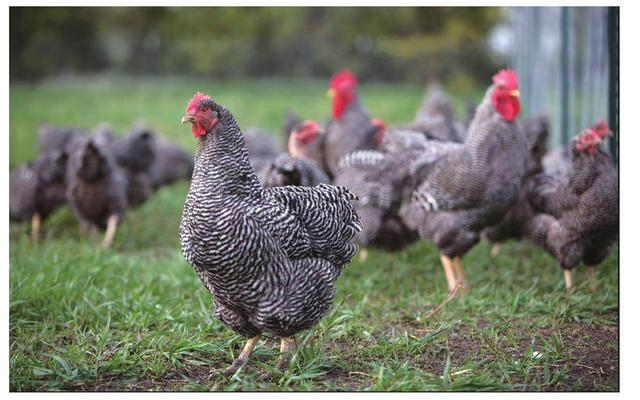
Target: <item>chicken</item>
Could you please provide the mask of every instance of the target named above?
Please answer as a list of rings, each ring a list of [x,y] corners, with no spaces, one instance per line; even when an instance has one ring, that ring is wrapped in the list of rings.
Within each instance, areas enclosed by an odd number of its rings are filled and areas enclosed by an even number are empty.
[[[399,129],[386,130],[384,123],[380,120],[371,120],[379,129],[376,139],[379,150],[361,150],[347,154],[341,159],[335,181],[339,185],[343,185],[353,192],[359,199],[356,209],[363,222],[363,230],[355,236],[355,243],[366,248],[361,253],[361,262],[367,259],[367,247],[377,247],[389,251],[399,250],[412,243],[417,239],[416,231],[409,229],[398,216],[402,187],[409,174],[410,162],[421,153],[427,140],[421,132],[410,131]]]
[[[198,139],[194,171],[180,223],[180,241],[183,254],[213,298],[215,316],[224,324],[249,339],[241,354],[223,374],[234,374],[247,360],[263,332],[281,337],[281,354],[277,364],[278,369],[287,369],[293,335],[316,324],[330,308],[335,292],[336,279],[358,249],[350,240],[362,226],[352,203],[355,198],[346,188],[322,184],[315,187],[292,187],[262,188],[250,163],[243,135],[229,110],[202,93],[197,93],[188,103],[182,123],[192,123],[192,134]]]
[[[330,183],[329,178],[315,161],[308,157],[309,150],[321,131],[317,122],[311,120],[307,120],[298,124],[294,127],[288,141],[288,153],[282,153],[274,160],[266,165],[258,174],[259,179],[263,186],[272,187],[291,185],[296,186],[315,186],[322,183]]]
[[[120,138],[116,138],[108,142],[108,146],[113,153],[117,164],[127,181],[127,202],[128,206],[136,206],[141,204],[149,198],[153,192],[153,182],[151,174],[151,168],[154,162],[156,156],[155,151],[155,136],[152,131],[138,122],[125,137]]]
[[[283,137],[285,146],[288,146],[289,140],[291,134],[298,125],[303,122],[299,115],[293,111],[289,110],[284,115],[283,123],[282,128]]]
[[[533,242],[542,247],[554,257],[564,271],[565,288],[569,291],[573,291],[572,269],[580,263],[584,263],[587,267],[591,290],[595,290],[595,267],[605,259],[617,237],[619,224],[618,174],[610,156],[601,146],[604,139],[610,131],[605,123],[598,123],[571,141],[571,169],[567,183],[543,173],[535,177],[529,183],[529,200],[537,213],[531,224]]]
[[[328,94],[332,100],[332,120],[327,127],[323,145],[323,151],[325,167],[330,177],[334,177],[339,169],[338,164],[343,155],[359,150],[375,150],[374,138],[377,130],[371,123],[370,116],[361,104],[356,90],[357,84],[355,76],[349,70],[342,70],[335,74],[330,81]]]
[[[158,190],[161,186],[168,185],[181,179],[189,180],[193,172],[193,156],[189,154],[179,146],[157,135],[154,142],[154,151],[155,155],[154,160],[150,168],[151,183],[154,190]]]
[[[427,86],[424,98],[422,103],[416,114],[414,122],[406,126],[405,129],[423,132],[428,138],[448,142],[464,142],[465,136],[465,127],[463,123],[455,120],[454,110],[450,99],[438,81],[432,81]]]
[[[80,136],[73,139],[67,146],[70,156],[67,168],[67,182],[66,197],[69,205],[83,229],[107,229],[102,243],[103,247],[110,247],[118,224],[124,216],[127,205],[127,181],[122,171],[117,165],[113,155],[108,147],[101,143],[91,136]]]
[[[515,120],[520,109],[517,76],[512,70],[502,70],[493,76],[493,85],[489,87],[482,102],[478,107],[463,144],[429,141],[422,155],[416,159],[411,167],[410,179],[404,187],[402,204],[398,214],[409,228],[418,231],[420,238],[432,241],[439,249],[449,289],[453,291],[458,286],[467,287],[460,258],[478,242],[480,232],[485,228],[499,222],[517,199],[525,171],[528,146],[527,141]]]
[[[254,128],[250,128],[245,133],[245,141],[248,152],[251,165],[256,172],[261,171],[266,165],[277,157],[282,151],[281,147],[273,136],[266,132]]]
[[[40,154],[45,154],[54,151],[65,152],[65,147],[72,138],[81,135],[86,135],[89,133],[81,128],[73,127],[59,127],[53,126],[47,123],[43,123],[39,128],[38,149]]]
[[[67,154],[54,149],[43,154],[36,160],[17,167],[10,175],[10,189],[9,193],[10,209],[10,220],[16,222],[31,221],[31,238],[36,241],[39,237],[41,223],[52,213],[65,202]]]
[[[522,187],[517,201],[506,214],[499,223],[484,230],[484,234],[489,241],[494,243],[491,253],[495,258],[500,250],[500,243],[509,239],[518,239],[529,236],[529,226],[534,214],[528,200],[528,181],[543,171],[542,162],[542,158],[546,152],[546,143],[548,136],[548,129],[549,123],[547,118],[542,116],[535,117],[524,119],[521,125],[522,129],[529,144],[529,154],[527,160],[527,166]]]

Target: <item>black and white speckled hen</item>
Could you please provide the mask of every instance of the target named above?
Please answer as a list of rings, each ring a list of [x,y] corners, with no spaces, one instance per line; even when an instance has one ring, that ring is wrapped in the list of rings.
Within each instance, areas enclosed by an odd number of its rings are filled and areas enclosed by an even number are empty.
[[[453,106],[449,97],[440,83],[436,81],[432,81],[427,84],[423,101],[416,114],[414,122],[405,128],[421,132],[431,139],[443,141],[460,142],[464,142],[465,136],[465,127],[463,123],[455,119]]]
[[[288,140],[288,153],[282,153],[274,160],[266,165],[258,174],[259,179],[263,186],[268,187],[274,187],[291,185],[294,186],[315,186],[324,183],[330,183],[330,179],[316,162],[308,156],[310,149],[317,137],[321,135],[321,131],[319,125],[314,120],[307,120],[297,124],[292,130]]]
[[[341,158],[346,154],[359,150],[375,149],[375,136],[377,129],[371,123],[371,118],[361,103],[356,90],[357,84],[355,76],[349,70],[342,70],[335,74],[330,81],[328,93],[332,100],[332,119],[327,126],[323,146],[323,152],[326,169],[332,179],[339,169],[338,164]]]
[[[14,222],[31,221],[31,236],[33,240],[38,240],[41,224],[52,212],[65,203],[67,154],[56,150],[52,150],[39,156],[36,160],[17,167],[10,175],[9,203],[10,207],[10,220]]]
[[[529,198],[533,207],[539,214],[535,216],[532,222],[532,237],[535,243],[541,246],[555,258],[564,271],[565,286],[568,291],[572,291],[572,269],[582,262],[587,266],[591,289],[595,291],[595,267],[605,259],[618,235],[619,217],[618,174],[610,156],[602,146],[603,140],[610,132],[606,123],[602,122],[586,130],[571,142],[571,169],[567,183],[544,174],[538,175],[529,184]]]
[[[421,238],[429,240],[439,248],[448,286],[451,291],[458,285],[466,286],[460,258],[478,242],[480,232],[485,228],[499,222],[518,198],[526,166],[528,147],[527,141],[515,120],[520,109],[517,76],[512,70],[502,70],[493,76],[493,85],[489,87],[482,102],[478,107],[463,144],[432,141],[421,157],[413,163],[410,183],[405,186],[403,203],[399,213],[409,228],[417,230]]]
[[[250,163],[256,173],[257,172],[261,171],[267,164],[275,159],[284,150],[278,143],[275,137],[268,133],[259,129],[253,128],[249,128],[244,134],[246,147],[248,152]]]
[[[509,239],[518,239],[529,236],[529,231],[530,223],[535,213],[531,207],[528,200],[528,182],[536,175],[543,172],[542,159],[546,152],[546,143],[548,136],[548,131],[549,123],[547,118],[543,116],[526,118],[522,121],[521,126],[529,145],[529,153],[527,161],[527,166],[520,194],[516,202],[499,223],[484,230],[483,232],[488,240],[494,244],[491,251],[492,256],[496,257],[500,250],[500,243]]]
[[[66,198],[69,206],[80,223],[83,229],[106,229],[102,247],[110,247],[118,224],[124,216],[127,206],[127,181],[121,169],[117,164],[109,147],[92,136],[78,136],[68,143],[69,158],[66,177],[67,181]]]
[[[358,216],[351,202],[356,197],[343,187],[331,186],[262,188],[251,166],[243,135],[229,110],[202,93],[197,93],[189,102],[182,123],[192,123],[192,132],[198,141],[195,158],[195,166],[180,225],[180,240],[183,254],[213,298],[215,314],[222,323],[249,339],[242,352],[224,374],[235,373],[245,362],[263,333],[270,333],[281,338],[281,355],[277,365],[280,370],[287,367],[293,335],[316,324],[330,308],[335,292],[335,281],[358,248],[351,240],[361,226]]]

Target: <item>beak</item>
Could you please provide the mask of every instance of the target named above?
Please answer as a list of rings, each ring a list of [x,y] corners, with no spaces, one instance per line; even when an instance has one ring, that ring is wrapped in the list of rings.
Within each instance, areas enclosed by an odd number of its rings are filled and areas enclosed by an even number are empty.
[[[189,123],[191,123],[195,121],[195,119],[192,115],[186,114],[182,117],[181,122],[182,124]]]
[[[327,92],[327,97],[331,98],[335,97],[336,93],[335,89],[329,89]]]
[[[520,95],[519,89],[518,91],[517,89],[510,92],[511,97],[512,96],[517,97],[521,96]]]

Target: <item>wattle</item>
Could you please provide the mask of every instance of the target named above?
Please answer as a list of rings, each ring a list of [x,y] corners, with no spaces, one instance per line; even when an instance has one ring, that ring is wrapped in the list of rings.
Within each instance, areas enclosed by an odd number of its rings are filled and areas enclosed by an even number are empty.
[[[494,107],[499,114],[507,121],[511,122],[511,121],[515,120],[520,110],[520,103],[518,98],[507,95],[505,96],[501,96],[494,92],[494,95],[492,99]]]
[[[199,122],[196,122],[192,124],[192,133],[195,138],[206,135],[207,131],[206,130]]]

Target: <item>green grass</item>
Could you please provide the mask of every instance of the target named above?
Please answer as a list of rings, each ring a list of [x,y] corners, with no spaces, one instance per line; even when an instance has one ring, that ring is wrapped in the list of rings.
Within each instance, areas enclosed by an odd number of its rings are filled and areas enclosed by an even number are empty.
[[[453,299],[441,312],[427,319],[429,312],[447,298],[446,286],[436,249],[430,243],[419,243],[396,255],[371,250],[365,263],[356,258],[339,279],[335,308],[316,328],[298,335],[298,348],[288,372],[273,381],[260,380],[259,374],[274,367],[278,346],[272,339],[259,344],[247,368],[228,380],[218,375],[208,379],[210,369],[226,367],[242,346],[244,340],[212,318],[210,297],[181,256],[177,238],[177,227],[188,184],[182,183],[160,190],[147,203],[128,213],[111,250],[99,250],[99,237],[83,236],[69,210],[63,208],[45,223],[45,239],[38,244],[28,241],[28,225],[10,226],[10,389],[14,391],[41,390],[404,390],[431,391],[518,390],[618,390],[618,266],[617,247],[598,270],[599,290],[589,294],[583,269],[575,270],[576,294],[565,294],[561,271],[550,257],[529,243],[507,242],[498,258],[490,258],[487,243],[478,244],[463,260],[472,291]],[[210,82],[180,79],[152,80],[102,78],[45,83],[37,86],[12,85],[10,89],[10,167],[34,157],[38,124],[45,120],[55,124],[75,124],[89,128],[105,120],[122,132],[138,117],[145,119],[155,130],[193,150],[194,144],[189,129],[178,124],[186,102],[196,89],[208,92],[232,110],[242,127],[259,126],[278,133],[284,111],[291,107],[306,117],[323,120],[328,113],[325,82],[277,81]],[[378,84],[362,86],[363,101],[373,115],[385,119],[390,125],[411,120],[422,95],[422,87]],[[465,94],[455,94],[460,108]]]

